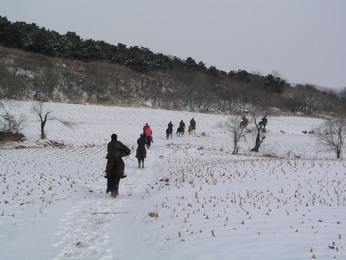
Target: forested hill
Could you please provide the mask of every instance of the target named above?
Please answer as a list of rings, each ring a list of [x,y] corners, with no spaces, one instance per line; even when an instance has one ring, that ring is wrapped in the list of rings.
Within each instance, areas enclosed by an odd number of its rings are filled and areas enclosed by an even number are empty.
[[[203,62],[196,62],[191,56],[185,60],[175,57],[154,53],[147,48],[135,46],[129,47],[123,44],[112,45],[103,41],[85,40],[72,31],[62,35],[54,31],[23,22],[11,22],[5,17],[0,16],[0,52],[0,98],[27,98],[79,102],[84,101],[102,103],[137,105],[149,104],[154,107],[208,111],[240,111],[250,105],[265,107],[275,107],[285,111],[313,114],[345,111],[345,100],[338,97],[334,94],[321,91],[310,85],[301,85],[293,87],[279,76],[270,74],[265,76],[249,73],[243,70],[225,72],[213,66],[207,68]]]
[[[171,57],[161,54],[155,54],[147,48],[135,46],[129,47],[123,44],[113,45],[107,43],[103,41],[95,41],[91,39],[84,40],[74,32],[68,32],[63,35],[53,31],[38,27],[36,24],[28,24],[24,22],[9,22],[6,17],[0,16],[0,44],[7,47],[18,48],[26,51],[43,54],[44,55],[88,62],[93,61],[99,61],[119,64],[140,72],[146,72],[154,70],[171,70],[176,69],[200,71],[215,74],[227,74],[223,71],[218,70],[214,67],[206,68],[203,62],[196,63],[191,57],[184,61],[176,57]]]

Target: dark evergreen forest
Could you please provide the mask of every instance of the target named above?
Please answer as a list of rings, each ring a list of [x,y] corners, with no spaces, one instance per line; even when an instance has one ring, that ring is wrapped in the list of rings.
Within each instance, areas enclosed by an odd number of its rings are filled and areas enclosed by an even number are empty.
[[[338,96],[332,92],[321,91],[311,85],[304,85],[292,86],[285,80],[276,75],[263,75],[253,74],[243,70],[222,71],[213,66],[207,68],[202,61],[196,62],[191,56],[185,60],[160,53],[154,53],[147,48],[136,46],[127,46],[120,43],[114,45],[101,41],[96,41],[89,39],[84,40],[74,32],[68,32],[63,35],[53,31],[23,22],[11,22],[5,17],[0,17],[0,85],[0,98],[15,98],[19,99],[28,98],[44,100],[67,100],[71,102],[88,102],[130,105],[141,105],[150,103],[152,106],[173,109],[186,109],[200,111],[219,111],[238,112],[250,105],[268,108],[274,108],[289,112],[301,112],[305,114],[340,113],[345,110],[345,99]]]

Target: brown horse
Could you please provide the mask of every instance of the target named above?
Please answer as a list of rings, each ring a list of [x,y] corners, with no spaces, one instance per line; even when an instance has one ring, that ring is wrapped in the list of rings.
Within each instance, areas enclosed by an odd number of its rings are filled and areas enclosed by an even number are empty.
[[[142,168],[140,167],[144,168],[144,160],[146,157],[146,149],[144,148],[137,148],[136,155],[136,157],[138,161],[138,168]]]
[[[195,134],[195,126],[189,125],[188,132],[189,134],[193,134],[191,133]]]

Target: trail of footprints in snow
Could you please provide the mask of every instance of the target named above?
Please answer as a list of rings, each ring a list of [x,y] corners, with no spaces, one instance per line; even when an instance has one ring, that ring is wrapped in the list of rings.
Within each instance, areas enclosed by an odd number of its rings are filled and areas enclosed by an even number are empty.
[[[104,212],[106,208],[110,208],[114,200],[108,199],[110,200],[87,200],[73,207],[71,211],[66,213],[61,220],[60,231],[55,234],[60,237],[60,241],[52,245],[56,247],[63,246],[62,253],[56,258],[59,259],[73,257],[82,257],[85,255],[93,255],[97,256],[103,248],[103,245],[107,245],[109,243],[110,235],[110,228],[109,228],[112,215],[102,214],[92,214],[95,212]],[[107,248],[105,252],[112,256],[113,250]]]

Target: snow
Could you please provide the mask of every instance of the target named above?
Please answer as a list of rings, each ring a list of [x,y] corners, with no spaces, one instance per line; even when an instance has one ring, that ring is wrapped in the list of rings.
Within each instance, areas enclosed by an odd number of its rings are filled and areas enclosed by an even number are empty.
[[[219,259],[346,259],[345,243],[346,201],[346,160],[335,160],[333,152],[317,143],[312,134],[305,134],[322,124],[323,119],[300,117],[268,117],[267,134],[259,153],[248,152],[253,147],[255,138],[251,133],[240,144],[240,155],[232,155],[231,133],[220,126],[229,116],[152,109],[51,103],[45,103],[45,108],[58,118],[75,122],[75,128],[67,128],[56,120],[47,122],[47,139],[65,144],[61,149],[39,139],[40,130],[37,116],[31,112],[32,102],[11,101],[5,105],[13,113],[28,118],[23,133],[27,138],[25,142],[3,144],[0,148],[0,259]],[[127,178],[121,180],[118,199],[105,194],[106,180],[103,176],[105,165],[106,147],[112,133],[117,133],[118,139],[133,149],[145,123],[150,123],[154,133],[154,142],[148,153],[144,168],[139,170],[133,153],[125,159]],[[173,139],[165,140],[165,130],[169,121],[173,122],[175,131],[180,119],[187,124],[193,116],[197,123],[196,134],[178,137],[173,133]],[[149,213],[157,213],[158,217],[150,217]]]

